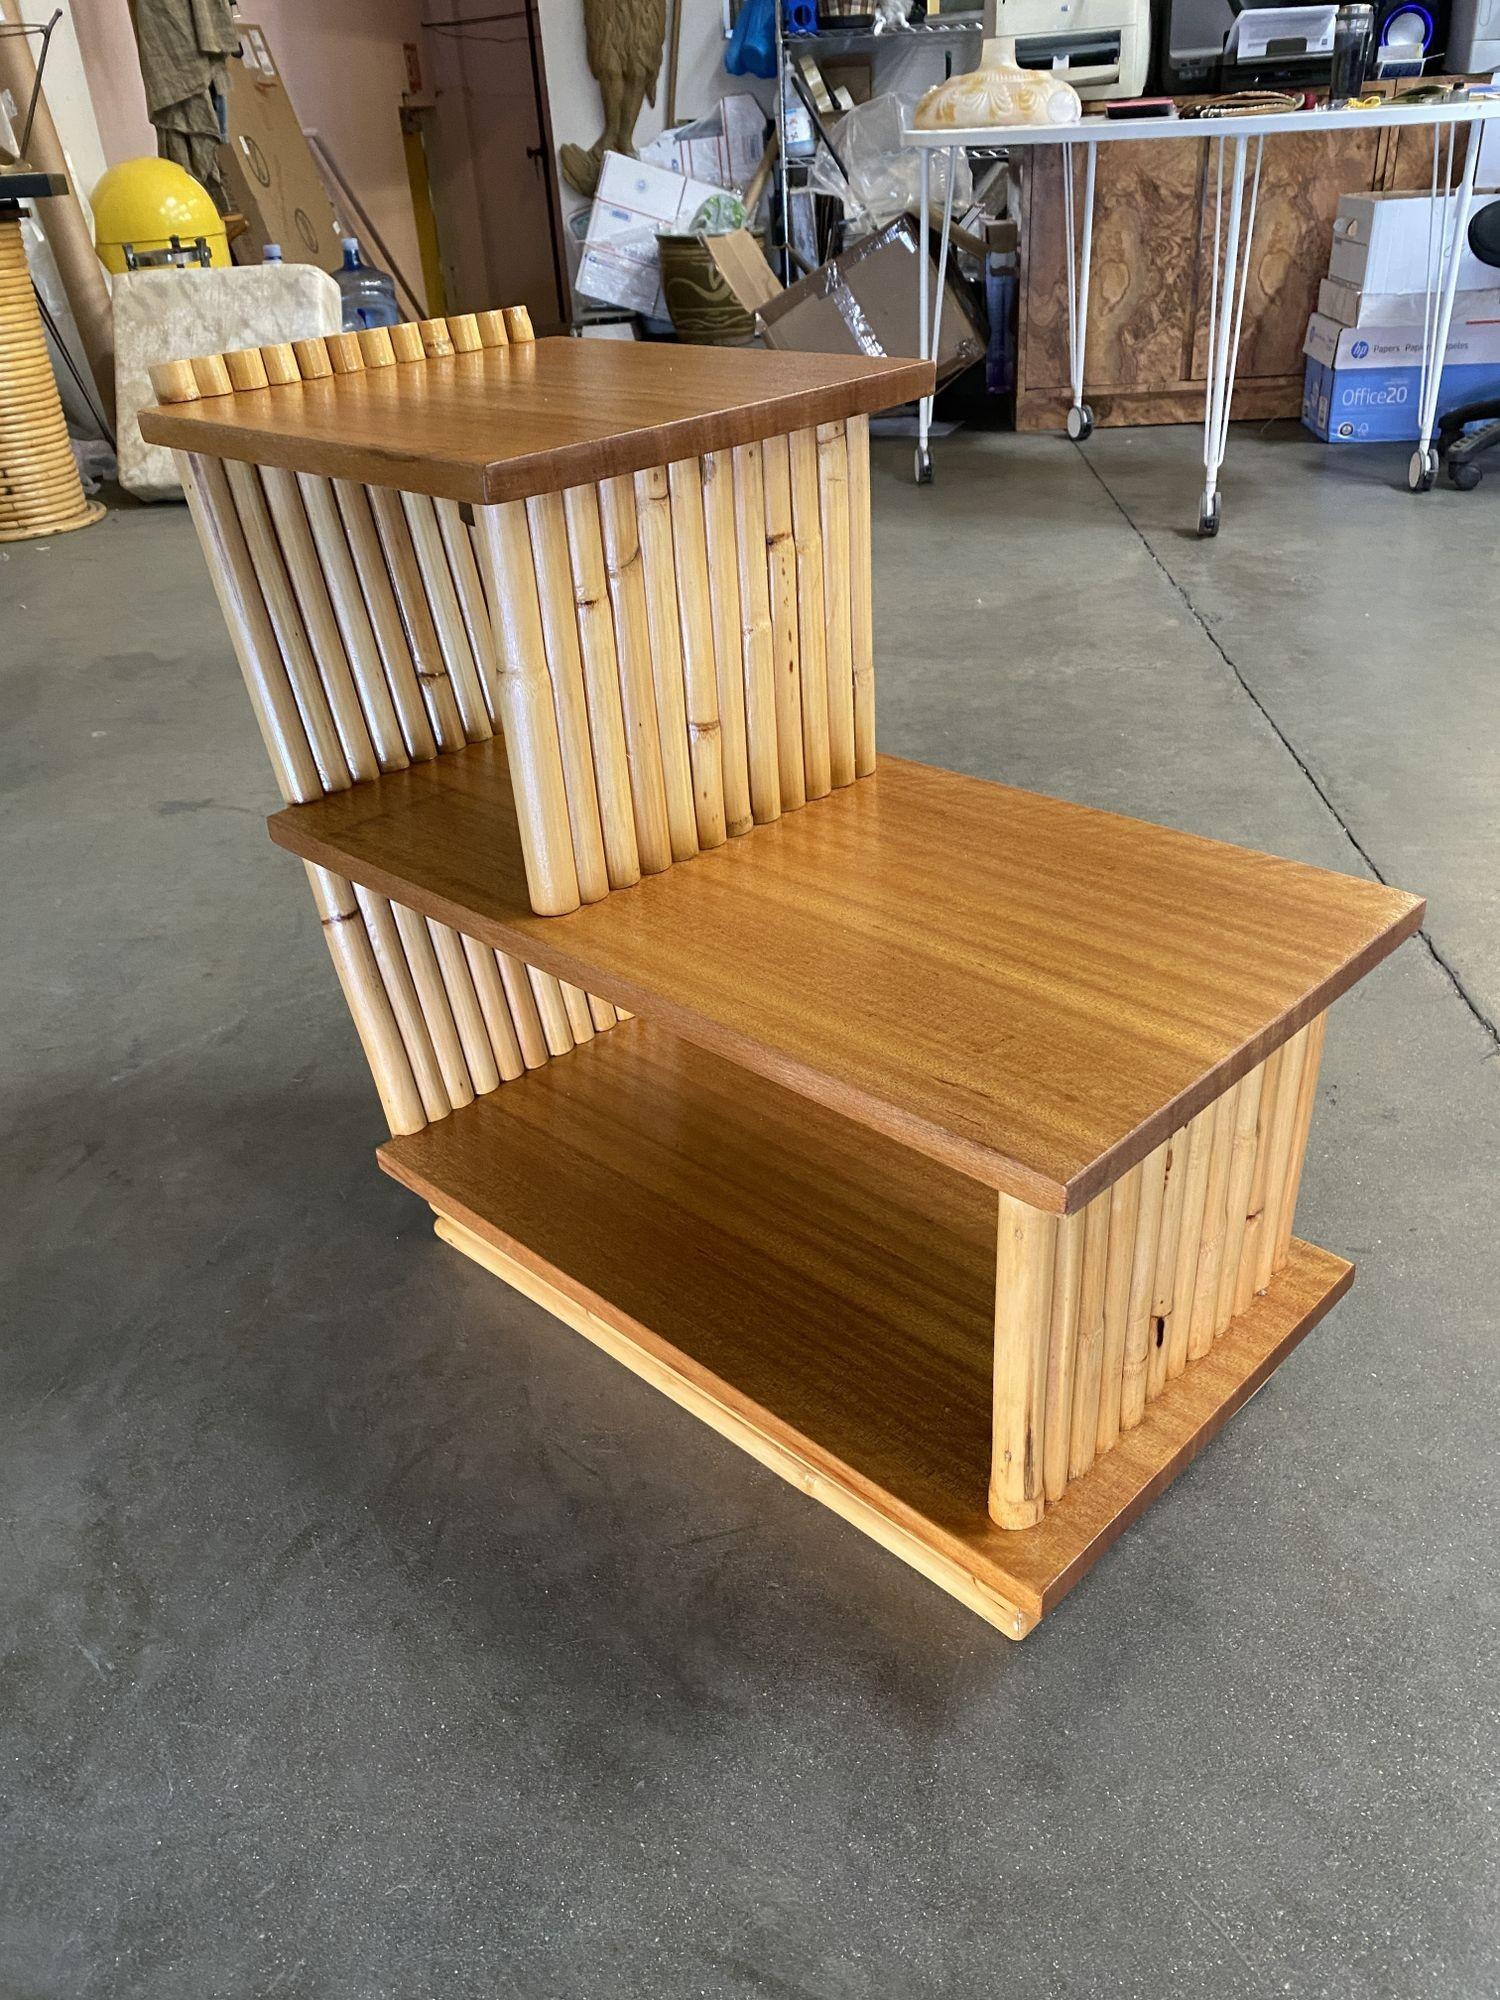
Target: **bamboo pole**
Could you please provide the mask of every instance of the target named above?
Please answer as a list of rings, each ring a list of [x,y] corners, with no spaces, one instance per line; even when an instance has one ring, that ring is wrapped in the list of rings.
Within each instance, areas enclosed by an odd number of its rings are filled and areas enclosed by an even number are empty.
[[[208,568],[282,797],[289,802],[306,803],[322,795],[323,786],[250,559],[221,462],[200,454],[174,453],[177,469],[207,560]]]
[[[785,435],[764,439],[761,448],[765,513],[765,534],[772,636],[779,790],[782,810],[797,809],[806,803],[799,620],[797,552],[794,539],[789,443]]]
[[[565,981],[558,981],[575,1045],[581,1045],[593,1039],[596,1031],[587,993]]]
[[[420,324],[412,322],[400,322],[389,329],[394,355],[398,364],[405,365],[423,361],[426,357]]]
[[[1129,1169],[1110,1189],[1109,1240],[1105,1282],[1104,1327],[1096,1448],[1099,1455],[1112,1448],[1120,1436],[1124,1373],[1142,1181],[1140,1167]]]
[[[432,504],[458,600],[470,649],[479,674],[486,710],[492,725],[498,725],[499,711],[492,626],[476,559],[473,534],[465,522],[458,502],[439,497]]]
[[[450,345],[455,353],[465,353],[479,351],[483,345],[480,335],[476,316],[472,312],[448,317],[446,322]]]
[[[673,860],[689,859],[698,852],[691,759],[689,747],[668,476],[664,464],[636,472],[633,482],[636,511],[636,533],[645,597],[653,687]]]
[[[1306,1062],[1308,1030],[1303,1028],[1283,1045],[1276,1104],[1268,1137],[1265,1221],[1259,1233],[1257,1245],[1256,1291],[1265,1292],[1282,1260],[1279,1242],[1280,1223],[1293,1160],[1299,1101]]]
[[[618,1016],[612,1004],[594,995],[587,995],[593,1024],[596,1030],[603,1032],[617,1025]]]
[[[1048,1352],[1059,1218],[1003,1194],[998,1196],[993,1434],[989,1511],[996,1524],[1008,1530],[1031,1527],[1041,1520],[1045,1505],[1043,1464]]]
[[[550,1059],[539,1011],[524,962],[509,954],[497,951],[495,957],[524,1063],[528,1069],[540,1068]]]
[[[200,394],[191,359],[178,359],[149,365],[148,373],[153,393],[160,404],[190,403],[199,399]],[[0,263],[4,258],[4,249],[0,246]],[[24,261],[24,251],[19,251],[20,255]]]
[[[876,765],[876,722],[873,629],[870,464],[868,415],[850,417],[846,424],[848,464],[850,543],[849,577],[856,775],[871,775]]]
[[[564,502],[556,492],[528,499],[525,505],[535,572],[542,634],[556,717],[579,892],[584,904],[603,900],[610,888],[577,617],[574,601]]]
[[[427,761],[437,755],[437,745],[374,524],[366,488],[359,484],[335,479],[331,485],[402,734],[411,762]]]
[[[614,629],[596,493],[591,485],[567,489],[562,497],[595,781],[609,887],[616,889],[636,884],[641,876]]]
[[[810,800],[826,796],[831,787],[826,650],[825,578],[816,432],[804,428],[791,434],[789,443],[793,533],[795,538],[801,683],[800,687],[805,790]]]
[[[1297,1203],[1316,1102],[1318,1079],[1327,1026],[1326,1010],[1308,1023],[1292,1136],[1292,1146],[1277,1215],[1275,1265],[1278,1270],[1289,1256]]]
[[[526,1068],[493,949],[460,932],[460,940],[501,1080],[512,1081],[523,1075]]]
[[[1235,1285],[1234,1310],[1237,1315],[1248,1309],[1256,1294],[1256,1278],[1262,1229],[1272,1226],[1266,1219],[1270,1132],[1274,1119],[1284,1047],[1277,1047],[1262,1065],[1263,1080],[1257,1122],[1255,1166],[1247,1199],[1247,1215]]]
[[[496,642],[497,681],[507,755],[518,808],[518,820],[532,908],[542,915],[563,914],[580,907],[581,899],[557,720],[548,673],[537,588],[524,502],[514,501],[476,509]]]
[[[237,392],[259,389],[268,386],[268,375],[259,348],[251,347],[224,353],[222,357],[232,389]]]
[[[671,864],[673,855],[652,672],[649,626],[640,557],[632,483],[627,477],[601,481],[597,489],[603,549],[612,609],[639,862],[643,873],[659,873]]]
[[[1219,1268],[1214,1315],[1214,1339],[1219,1338],[1234,1316],[1236,1294],[1256,1160],[1258,1119],[1264,1084],[1264,1064],[1246,1074],[1238,1087],[1225,1210],[1225,1231]]]
[[[431,937],[425,920],[418,912],[398,903],[390,905],[451,1106],[457,1110],[473,1102],[475,1094],[463,1048]]]
[[[848,468],[843,424],[820,424],[816,432],[824,557],[825,653],[831,781],[835,787],[852,783],[857,775],[855,743],[851,598],[847,583],[851,561]]]
[[[454,352],[445,319],[440,318],[429,318],[418,322],[424,354],[429,359],[445,358]]]
[[[390,330],[384,327],[371,327],[359,330],[357,337],[361,354],[366,368],[371,369],[396,365],[397,359]]]
[[[1167,1381],[1175,1380],[1184,1372],[1189,1356],[1195,1282],[1204,1223],[1216,1109],[1211,1103],[1193,1118],[1184,1134],[1187,1151],[1183,1209],[1173,1287],[1173,1305],[1167,1328]]]
[[[302,620],[351,777],[357,782],[376,777],[381,767],[367,724],[295,474],[278,467],[262,466],[259,478]]]
[[[216,353],[193,358],[190,365],[201,398],[210,399],[232,394],[234,387],[224,356]]]
[[[752,812],[757,824],[769,823],[780,816],[779,756],[776,732],[774,649],[764,531],[765,502],[762,454],[758,443],[733,447],[732,454],[747,754]]]
[[[500,1078],[487,1028],[458,932],[435,919],[427,918],[427,925],[475,1093],[482,1096],[497,1088]]]
[[[429,1123],[447,1116],[452,1108],[442,1071],[389,901],[358,885],[352,885],[374,955]]]
[[[754,824],[749,783],[742,656],[742,632],[731,452],[721,451],[705,455],[699,462],[709,566],[710,599],[713,624],[726,833],[733,838],[749,832]]]
[[[330,363],[335,373],[339,375],[361,373],[366,365],[356,331],[344,331],[323,336]]]
[[[559,981],[553,976],[528,963],[525,969],[540,1020],[548,1052],[553,1056],[568,1054],[573,1046],[573,1038],[566,1005]]]
[[[1121,1431],[1133,1429],[1143,1418],[1146,1404],[1153,1328],[1153,1306],[1162,1218],[1165,1203],[1168,1145],[1163,1142],[1141,1164],[1139,1198],[1127,1315],[1126,1343],[1123,1366],[1120,1417]]]
[[[391,1132],[400,1135],[420,1131],[428,1120],[351,885],[342,878],[310,863],[305,865],[325,937]]]
[[[535,337],[528,308],[523,305],[503,308],[504,322],[509,341],[513,345],[525,345],[533,342]]]
[[[278,342],[264,345],[258,350],[270,386],[283,386],[295,383],[301,379],[300,370],[294,348],[290,342]]]
[[[468,742],[489,741],[493,732],[480,671],[463,618],[432,499],[427,495],[402,490],[399,497],[436,638]]]
[[[325,339],[317,336],[294,340],[291,345],[302,381],[312,381],[330,378],[334,373]]]
[[[408,767],[410,760],[355,566],[329,481],[310,475],[294,475],[319,568],[328,595],[379,769],[389,771]],[[263,468],[263,474],[269,481],[273,468]]]
[[[1227,1199],[1240,1085],[1233,1085],[1213,1105],[1208,1172],[1188,1342],[1188,1360],[1197,1360],[1209,1351],[1216,1333],[1215,1316],[1227,1221]]]
[[[233,460],[224,462],[224,473],[252,564],[325,792],[349,789],[352,778],[269,516],[255,466]]]
[[[1061,1497],[1068,1483],[1075,1376],[1077,1367],[1079,1323],[1087,1214],[1086,1208],[1058,1218],[1047,1358],[1043,1461],[1044,1495],[1049,1502]]]
[[[1069,1478],[1078,1478],[1090,1469],[1096,1455],[1104,1338],[1104,1317],[1110,1226],[1111,1192],[1106,1189],[1085,1207],[1085,1229],[1069,1458]]]
[[[414,668],[438,747],[446,752],[463,748],[468,738],[438,638],[400,496],[395,490],[378,486],[366,486],[367,497]]]
[[[477,313],[475,317],[483,348],[505,347],[509,345],[509,337],[506,331],[503,310],[488,310]]]
[[[683,662],[683,677],[697,841],[703,851],[723,844],[727,836],[715,642],[700,464],[696,459],[676,461],[667,468]]]
[[[1184,1210],[1189,1148],[1189,1128],[1185,1126],[1172,1134],[1167,1147],[1163,1201],[1151,1305],[1151,1335],[1148,1359],[1147,1401],[1154,1401],[1164,1388],[1167,1378],[1169,1338],[1174,1309],[1176,1272]]]

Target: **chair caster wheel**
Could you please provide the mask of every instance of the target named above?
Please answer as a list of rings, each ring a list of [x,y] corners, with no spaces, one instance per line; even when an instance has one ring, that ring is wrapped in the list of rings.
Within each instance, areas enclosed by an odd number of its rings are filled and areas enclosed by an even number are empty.
[[[1450,462],[1447,468],[1448,478],[1451,485],[1461,491],[1471,491],[1480,484],[1483,474],[1479,466],[1462,461]]]
[[[1409,490],[1414,493],[1424,493],[1433,489],[1437,474],[1437,456],[1429,449],[1425,451],[1419,447],[1410,457],[1407,479]]]
[[[1218,534],[1220,523],[1220,497],[1216,492],[1211,498],[1205,497],[1200,503],[1200,512],[1198,524],[1198,533],[1201,538],[1212,538]]]
[[[1091,436],[1094,426],[1093,412],[1087,404],[1074,405],[1068,412],[1066,419],[1066,432],[1071,441],[1082,443]]]
[[[914,461],[915,480],[918,485],[930,485],[933,481],[933,467],[930,449],[924,446],[918,446],[915,452]]]

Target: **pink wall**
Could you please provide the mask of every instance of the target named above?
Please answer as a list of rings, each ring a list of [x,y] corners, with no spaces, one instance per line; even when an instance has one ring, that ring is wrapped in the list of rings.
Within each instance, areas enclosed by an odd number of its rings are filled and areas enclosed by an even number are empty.
[[[419,294],[421,274],[399,126],[399,106],[407,85],[402,43],[422,43],[420,0],[250,0],[241,13],[263,28],[303,128],[318,132]],[[106,158],[110,163],[155,150],[155,137],[148,120],[126,0],[75,0],[73,14]]]

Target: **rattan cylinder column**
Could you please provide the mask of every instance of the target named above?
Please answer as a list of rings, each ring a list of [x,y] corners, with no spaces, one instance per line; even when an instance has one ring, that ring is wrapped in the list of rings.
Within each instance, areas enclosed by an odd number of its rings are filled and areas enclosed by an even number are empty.
[[[101,517],[104,508],[85,497],[73,456],[30,275],[18,209],[0,201],[0,543],[55,534],[87,526]]]

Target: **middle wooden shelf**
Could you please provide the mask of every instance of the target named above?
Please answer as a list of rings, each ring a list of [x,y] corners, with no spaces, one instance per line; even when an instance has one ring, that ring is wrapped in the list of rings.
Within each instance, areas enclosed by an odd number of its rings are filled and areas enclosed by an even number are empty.
[[[1022,1201],[1053,1212],[1077,1210],[1321,1011],[1417,927],[1422,901],[1386,887],[927,766],[882,757],[874,776],[563,918],[536,917],[529,908],[509,775],[499,738],[273,815],[272,838],[294,853],[542,968]]]

